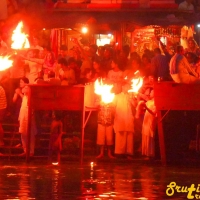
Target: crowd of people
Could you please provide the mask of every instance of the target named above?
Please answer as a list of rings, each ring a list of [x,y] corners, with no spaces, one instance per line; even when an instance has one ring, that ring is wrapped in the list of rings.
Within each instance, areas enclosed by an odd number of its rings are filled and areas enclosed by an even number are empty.
[[[19,131],[21,134],[22,144],[25,155],[27,144],[28,108],[27,103],[29,89],[27,84],[42,84],[65,85],[71,86],[80,84],[84,85],[93,83],[98,79],[102,79],[104,83],[113,85],[112,91],[115,95],[112,105],[112,112],[100,103],[100,106],[97,124],[97,145],[101,146],[98,158],[104,157],[104,147],[107,146],[108,152],[108,156],[112,159],[119,155],[125,155],[128,159],[132,159],[134,154],[134,147],[135,133],[134,122],[137,119],[141,119],[143,124],[140,131],[142,139],[139,149],[142,155],[149,157],[155,157],[156,109],[154,103],[153,85],[155,81],[174,81],[178,83],[200,83],[199,72],[200,74],[200,59],[199,61],[200,49],[193,38],[188,38],[188,48],[184,49],[181,45],[177,45],[173,51],[166,46],[160,41],[158,47],[153,50],[145,49],[141,57],[137,52],[130,52],[130,48],[127,44],[119,50],[114,49],[111,45],[99,46],[94,44],[83,47],[77,39],[73,39],[74,47],[68,51],[66,46],[61,46],[59,55],[56,57],[51,49],[39,46],[37,37],[34,42],[26,52],[13,56],[14,63],[12,67],[2,72],[1,79],[1,103],[0,116],[1,124],[4,119],[5,115],[16,122],[19,120]],[[142,76],[144,83],[136,95],[130,95],[129,90],[131,86],[131,80]],[[36,111],[32,121],[35,126],[32,131],[31,138],[30,155],[34,155],[34,136],[38,133],[37,121],[38,115]],[[51,129],[53,134],[61,140],[62,131],[59,127],[59,132],[55,133],[55,126]],[[0,127],[0,146],[4,145],[3,138],[3,129]],[[61,123],[54,122],[57,126],[62,127]],[[56,139],[51,140],[51,151],[52,149],[52,141]],[[61,149],[59,141],[59,150]],[[114,146],[114,154],[112,149]]]

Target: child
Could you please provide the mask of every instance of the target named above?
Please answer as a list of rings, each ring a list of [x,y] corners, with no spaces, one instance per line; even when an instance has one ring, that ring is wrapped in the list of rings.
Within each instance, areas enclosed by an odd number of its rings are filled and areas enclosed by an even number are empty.
[[[114,102],[115,108],[114,127],[115,135],[115,154],[120,155],[126,155],[128,159],[132,159],[133,153],[133,144],[134,124],[134,118],[132,108],[132,100],[129,95],[128,92],[130,85],[126,83],[122,87],[122,92],[116,95],[115,98]]]
[[[62,113],[59,111],[54,111],[54,118],[51,124],[51,132],[49,146],[49,160],[51,161],[53,154],[55,154],[57,155],[57,159],[58,165],[60,162],[60,153],[62,149],[62,143],[61,141],[63,128],[63,124],[61,120],[62,118]]]
[[[100,154],[96,157],[98,158],[102,158],[104,155],[104,148],[106,144],[108,151],[108,157],[112,159],[114,158],[112,154],[112,147],[114,143],[113,138],[113,106],[110,104],[103,104],[103,102],[100,106],[100,110],[98,114],[98,119],[97,138],[97,145],[101,146],[100,147]]]

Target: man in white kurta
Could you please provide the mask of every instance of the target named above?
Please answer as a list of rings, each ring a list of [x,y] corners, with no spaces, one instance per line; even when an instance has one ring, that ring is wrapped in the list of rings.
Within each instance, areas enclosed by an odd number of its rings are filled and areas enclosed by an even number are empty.
[[[130,96],[127,91],[129,86],[128,85],[124,85],[123,87],[122,85],[122,91],[121,93],[116,95],[115,98],[114,102],[115,108],[114,127],[115,134],[115,154],[124,154],[130,156],[134,155],[133,154],[133,144],[134,124],[134,117],[132,111],[132,107]]]

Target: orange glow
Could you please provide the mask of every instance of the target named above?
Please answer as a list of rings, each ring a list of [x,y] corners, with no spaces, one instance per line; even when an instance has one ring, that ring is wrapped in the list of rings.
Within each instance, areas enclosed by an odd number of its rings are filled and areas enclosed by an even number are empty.
[[[24,23],[20,22],[19,23],[16,28],[13,32],[12,38],[11,38],[13,42],[11,46],[12,49],[19,49],[26,48],[30,48],[30,45],[28,39],[27,40],[28,35],[22,32],[23,24]]]
[[[9,60],[9,57],[11,56],[0,56],[0,71],[3,71],[11,67],[13,63],[13,60]]]
[[[141,77],[137,77],[139,78],[135,78],[130,81],[132,82],[131,89],[127,92],[137,93],[139,89],[140,89],[143,84],[143,78]],[[139,73],[139,71],[136,71],[135,74]]]
[[[115,94],[113,93],[111,93],[111,89],[113,88],[113,85],[111,85],[103,84],[102,80],[102,78],[100,82],[98,79],[95,82],[94,86],[95,90],[95,92],[96,94],[101,96],[101,98],[102,102],[107,104],[112,102],[114,98]]]
[[[56,166],[60,164],[58,162],[54,162],[53,161],[52,165]]]

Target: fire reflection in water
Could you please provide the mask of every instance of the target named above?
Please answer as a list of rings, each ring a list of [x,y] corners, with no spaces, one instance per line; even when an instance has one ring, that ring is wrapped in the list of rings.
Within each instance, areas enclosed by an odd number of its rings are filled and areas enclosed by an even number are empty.
[[[0,200],[19,200],[30,200],[34,199],[39,200],[52,200],[56,199],[61,200],[107,200],[138,200],[167,199],[166,192],[166,186],[173,181],[178,183],[182,183],[186,186],[190,186],[192,184],[198,185],[200,179],[199,168],[192,168],[192,170],[186,167],[165,167],[154,165],[152,166],[143,164],[123,162],[119,163],[108,163],[103,163],[90,162],[80,167],[80,163],[68,163],[63,165],[57,166],[42,164],[34,164],[34,166],[21,163],[8,166],[1,164],[0,171]],[[186,193],[180,193],[169,199],[186,199]]]
[[[30,185],[31,185],[31,181],[30,177],[31,177],[29,173],[29,169],[27,168],[22,168],[20,172],[16,169],[15,172],[17,173],[12,173],[12,172],[7,174],[7,177],[9,181],[10,182],[12,187],[14,186],[11,184],[15,184],[16,186],[16,195],[14,199],[26,200],[27,199],[36,199],[30,197],[31,190]],[[12,171],[14,171],[13,169]],[[12,196],[12,193],[11,194]]]
[[[151,173],[151,177],[146,173],[144,179],[143,174],[147,170],[145,169],[142,170],[138,168],[134,169],[130,166],[125,169],[124,165],[119,165],[111,166],[107,165],[105,170],[104,166],[97,166],[94,170],[91,166],[91,171],[93,171],[93,177],[90,177],[90,179],[85,179],[82,181],[85,188],[88,188],[83,195],[87,195],[81,199],[93,199],[97,200],[108,199],[128,199],[132,200],[133,199],[145,200],[149,199],[156,198],[157,194],[155,191],[160,190],[159,186],[154,186],[156,177],[153,177],[152,173],[155,174],[154,169],[148,171],[147,173]]]
[[[60,187],[60,184],[59,171],[58,169],[53,169],[54,176],[52,178],[52,190],[53,196],[55,200],[58,199],[60,199],[59,191]]]

